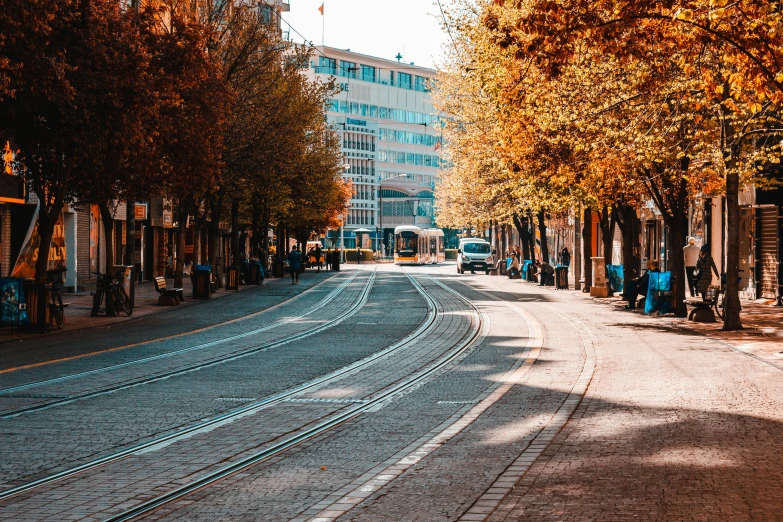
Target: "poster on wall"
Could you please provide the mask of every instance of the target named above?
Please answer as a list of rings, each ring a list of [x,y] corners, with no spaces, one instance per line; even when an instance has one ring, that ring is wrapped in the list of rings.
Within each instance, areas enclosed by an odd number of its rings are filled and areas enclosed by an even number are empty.
[[[37,208],[26,237],[19,254],[11,276],[16,278],[33,279],[35,276],[35,267],[38,257],[40,242],[40,237],[37,232],[38,228],[38,214],[39,208]],[[48,270],[62,269],[66,269],[66,250],[65,239],[64,218],[61,212],[54,228],[49,252],[48,265]]]
[[[30,323],[25,307],[25,301],[22,283],[19,278],[0,278],[0,324],[7,325],[17,325]]]

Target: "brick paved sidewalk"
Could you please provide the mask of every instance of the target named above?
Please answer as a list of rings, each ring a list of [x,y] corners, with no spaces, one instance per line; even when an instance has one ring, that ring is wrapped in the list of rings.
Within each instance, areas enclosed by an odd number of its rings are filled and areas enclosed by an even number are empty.
[[[743,350],[783,364],[783,307],[774,306],[774,300],[762,300],[754,301],[742,299],[741,304],[742,308],[741,319],[744,327],[744,331],[726,332],[722,331],[723,323],[719,318],[716,323],[694,323],[685,318],[679,318],[669,315],[659,317],[649,317],[653,320],[668,322],[673,326],[697,332],[715,339],[723,340]],[[580,291],[568,290],[573,296],[589,299],[595,302],[616,307],[619,313],[634,313],[644,315],[642,310],[631,311],[623,309],[627,303],[618,296],[610,298],[594,298]],[[569,284],[572,289],[574,282],[573,275],[569,273]],[[515,280],[514,283],[529,284],[522,281]],[[551,291],[556,291],[552,287],[548,287]]]
[[[193,305],[202,301],[192,297],[192,284],[189,277],[185,277],[183,286],[185,299],[178,307],[165,307],[157,305],[159,295],[156,291],[154,281],[146,281],[135,285],[135,304],[132,316],[128,317],[121,313],[116,317],[107,317],[103,315],[91,318],[92,298],[89,291],[74,293],[62,293],[63,302],[67,304],[65,311],[65,327],[59,331],[53,324],[50,328],[49,335],[64,331],[69,331],[108,326],[118,324],[154,313],[159,313]],[[18,337],[37,334],[20,333],[16,329],[6,328],[0,328],[0,342]],[[265,283],[272,286],[290,284],[290,280],[287,276],[280,278],[266,278]],[[220,288],[211,298],[215,299],[238,293]],[[239,286],[239,292],[246,291],[257,287],[253,285]],[[174,279],[167,279],[167,287],[171,289],[174,285]]]

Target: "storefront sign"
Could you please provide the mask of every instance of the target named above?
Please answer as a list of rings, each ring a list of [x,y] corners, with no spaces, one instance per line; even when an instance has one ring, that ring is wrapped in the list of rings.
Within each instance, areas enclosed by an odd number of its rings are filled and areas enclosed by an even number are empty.
[[[21,249],[11,276],[19,278],[32,279],[35,277],[35,267],[38,257],[41,238],[38,234],[38,211],[34,215],[33,222]],[[61,212],[54,228],[49,250],[48,263],[48,270],[63,269],[66,267],[66,251],[64,221],[63,215]]]
[[[148,215],[148,206],[146,203],[142,204],[136,203],[135,206],[134,218],[138,220],[146,220]]]

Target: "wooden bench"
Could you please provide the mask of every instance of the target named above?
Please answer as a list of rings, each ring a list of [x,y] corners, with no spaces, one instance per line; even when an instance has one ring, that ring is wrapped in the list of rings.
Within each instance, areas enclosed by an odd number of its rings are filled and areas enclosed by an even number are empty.
[[[170,306],[177,305],[184,300],[184,292],[183,288],[178,288],[168,289],[166,285],[166,281],[164,277],[159,276],[154,278],[156,290],[160,295],[158,302],[158,305],[163,306]]]

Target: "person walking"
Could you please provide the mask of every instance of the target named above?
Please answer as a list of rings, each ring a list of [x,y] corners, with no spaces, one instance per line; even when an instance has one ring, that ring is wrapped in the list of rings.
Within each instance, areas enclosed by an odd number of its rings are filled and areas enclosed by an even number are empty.
[[[314,253],[316,259],[317,271],[320,272],[321,270],[322,264],[321,260],[322,252],[320,244],[316,245]]]
[[[298,284],[299,280],[299,274],[301,263],[302,258],[297,246],[294,246],[292,250],[288,253],[289,268],[293,285]]]
[[[721,278],[714,261],[710,253],[709,247],[707,245],[703,245],[700,250],[699,254],[699,258],[696,265],[697,275],[697,288],[703,299],[707,291],[712,282],[712,273],[713,271],[718,278]]]
[[[564,246],[561,251],[560,254],[560,261],[563,266],[570,267],[571,257],[571,255],[568,249]]]
[[[683,248],[686,274],[686,278],[689,286],[690,297],[695,297],[697,294],[695,272],[699,258],[700,250],[696,243],[696,239],[693,237],[688,237],[688,244]]]

